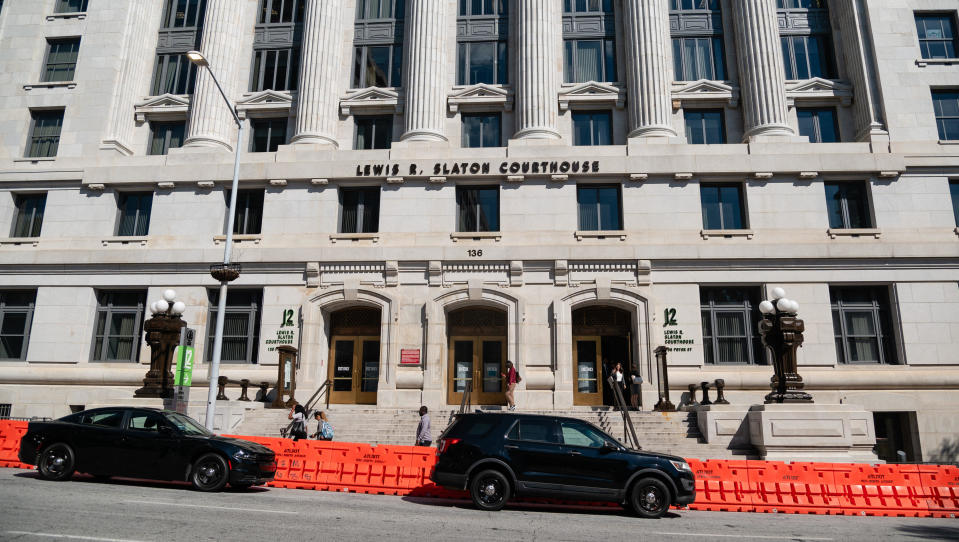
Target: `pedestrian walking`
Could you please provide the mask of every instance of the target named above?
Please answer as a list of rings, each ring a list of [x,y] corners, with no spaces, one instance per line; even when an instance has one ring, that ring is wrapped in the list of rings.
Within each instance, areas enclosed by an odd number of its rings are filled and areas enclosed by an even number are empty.
[[[506,374],[501,373],[501,375],[506,381],[506,390],[505,395],[508,405],[508,410],[513,411],[516,407],[514,394],[515,386],[523,380],[516,370],[512,361],[507,360],[507,370]]]
[[[419,411],[420,419],[416,433],[416,446],[431,446],[432,442],[431,427],[431,421],[428,412],[428,407],[424,405],[420,407]]]
[[[631,376],[631,405],[634,409],[639,410],[641,409],[641,386],[643,382],[643,379],[635,369]]]
[[[332,441],[334,436],[334,428],[323,411],[317,411],[313,414],[317,423],[317,430],[311,437],[318,440]]]
[[[307,439],[306,418],[306,413],[304,407],[297,403],[291,410],[288,415],[288,419],[294,421],[291,425],[289,434],[290,434],[294,442],[300,439]]]
[[[613,371],[613,375],[615,384],[622,394],[625,399],[627,393],[626,384],[623,372],[622,364],[617,362],[614,367]]]

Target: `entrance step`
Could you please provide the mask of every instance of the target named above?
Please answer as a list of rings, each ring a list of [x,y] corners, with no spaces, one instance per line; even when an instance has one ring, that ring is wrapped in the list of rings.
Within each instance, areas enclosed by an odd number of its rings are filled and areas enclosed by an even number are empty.
[[[732,449],[726,444],[704,442],[696,424],[695,414],[684,412],[665,413],[642,411],[632,411],[630,416],[642,447],[646,450],[702,459],[725,459],[755,456],[756,451],[749,449]],[[413,409],[378,408],[360,405],[333,405],[325,412],[335,429],[335,441],[360,442],[378,445],[413,445],[419,418],[417,411]],[[620,440],[624,440],[625,431],[621,413],[609,407],[581,407],[561,410],[516,410],[520,413],[566,416],[584,420],[596,425]],[[267,409],[247,411],[242,423],[233,432],[240,435],[280,437],[280,430],[289,424],[287,409]],[[436,440],[453,419],[458,410],[451,408],[430,411],[432,436]],[[310,433],[315,432],[315,423],[311,420],[307,427]],[[478,409],[484,411],[503,410],[496,407]]]

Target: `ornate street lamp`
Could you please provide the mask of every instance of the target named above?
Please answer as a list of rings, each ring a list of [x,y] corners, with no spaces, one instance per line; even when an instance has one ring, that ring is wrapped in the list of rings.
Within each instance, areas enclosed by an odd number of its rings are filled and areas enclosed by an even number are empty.
[[[171,289],[166,289],[161,299],[151,304],[150,309],[153,315],[144,325],[146,340],[151,349],[151,362],[150,367],[143,381],[145,386],[135,391],[135,397],[169,398],[173,396],[173,383],[174,377],[171,370],[172,360],[175,349],[179,344],[181,329],[187,325],[181,317],[186,307],[185,303],[176,300],[176,292]]]
[[[772,392],[766,395],[764,403],[813,403],[812,396],[803,391],[804,385],[797,366],[797,351],[803,341],[804,321],[798,318],[799,303],[786,298],[784,289],[778,287],[773,289],[773,299],[760,302],[759,309],[763,316],[758,326],[762,342],[773,354],[774,373],[770,384]]]

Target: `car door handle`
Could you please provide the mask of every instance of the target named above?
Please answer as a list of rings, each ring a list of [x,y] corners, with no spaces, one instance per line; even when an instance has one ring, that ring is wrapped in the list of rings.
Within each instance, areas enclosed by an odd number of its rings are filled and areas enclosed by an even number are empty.
[[[504,448],[507,449],[514,450],[519,448],[518,446],[514,445],[504,445]]]
[[[571,455],[575,456],[579,456],[583,455],[582,453],[574,450],[575,451],[569,451],[568,454]]]

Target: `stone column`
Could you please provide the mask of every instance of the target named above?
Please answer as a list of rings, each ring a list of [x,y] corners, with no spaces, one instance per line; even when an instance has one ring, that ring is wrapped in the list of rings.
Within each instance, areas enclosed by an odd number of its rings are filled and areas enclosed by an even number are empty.
[[[743,96],[745,130],[744,139],[749,140],[765,136],[795,136],[793,129],[788,125],[784,67],[778,26],[775,0],[733,0],[733,6],[736,25],[737,59]]]
[[[557,129],[559,77],[562,71],[558,45],[562,22],[560,9],[562,3],[557,0],[517,0],[515,13],[517,18],[516,54],[512,55],[516,62],[516,112],[517,126],[516,139],[561,139]]]
[[[150,24],[158,18],[154,15],[160,9],[157,0],[145,0],[129,4],[121,33],[123,37],[120,56],[122,60],[118,76],[114,84],[113,98],[105,133],[99,149],[113,150],[123,155],[132,155],[135,124],[132,111],[140,96],[149,92],[149,63],[155,56],[155,43],[142,38],[155,32],[155,27]]]
[[[857,132],[856,137],[857,141],[881,142],[888,145],[888,134],[884,126],[880,94],[875,75],[875,64],[873,60],[873,49],[866,21],[867,17],[863,4],[858,0],[843,0],[830,3],[830,11],[842,30],[842,54],[845,59],[845,67],[854,89],[854,110]]]
[[[243,14],[234,0],[207,0],[205,19],[200,51],[204,54],[228,98],[232,101],[238,94],[239,87],[236,69],[238,65],[237,50],[246,33]],[[233,117],[206,68],[198,68],[190,111],[188,135],[183,147],[210,147],[220,150],[233,151],[232,143],[237,132]]]
[[[447,141],[444,131],[447,82],[445,75],[448,27],[447,6],[450,2],[431,0],[409,0],[408,16],[405,21],[406,31],[404,78],[406,95],[405,132],[401,139],[405,141]]]
[[[624,0],[623,4],[627,59],[626,69],[627,73],[629,116],[629,137],[677,137],[671,122],[672,111],[671,94],[671,40],[669,31],[668,0]]]
[[[295,133],[290,143],[295,144],[322,144],[337,147],[336,132],[338,120],[337,93],[337,84],[339,77],[338,63],[333,61],[341,57],[342,43],[340,36],[342,0],[306,0],[303,36],[300,59],[299,88],[296,115]]]

